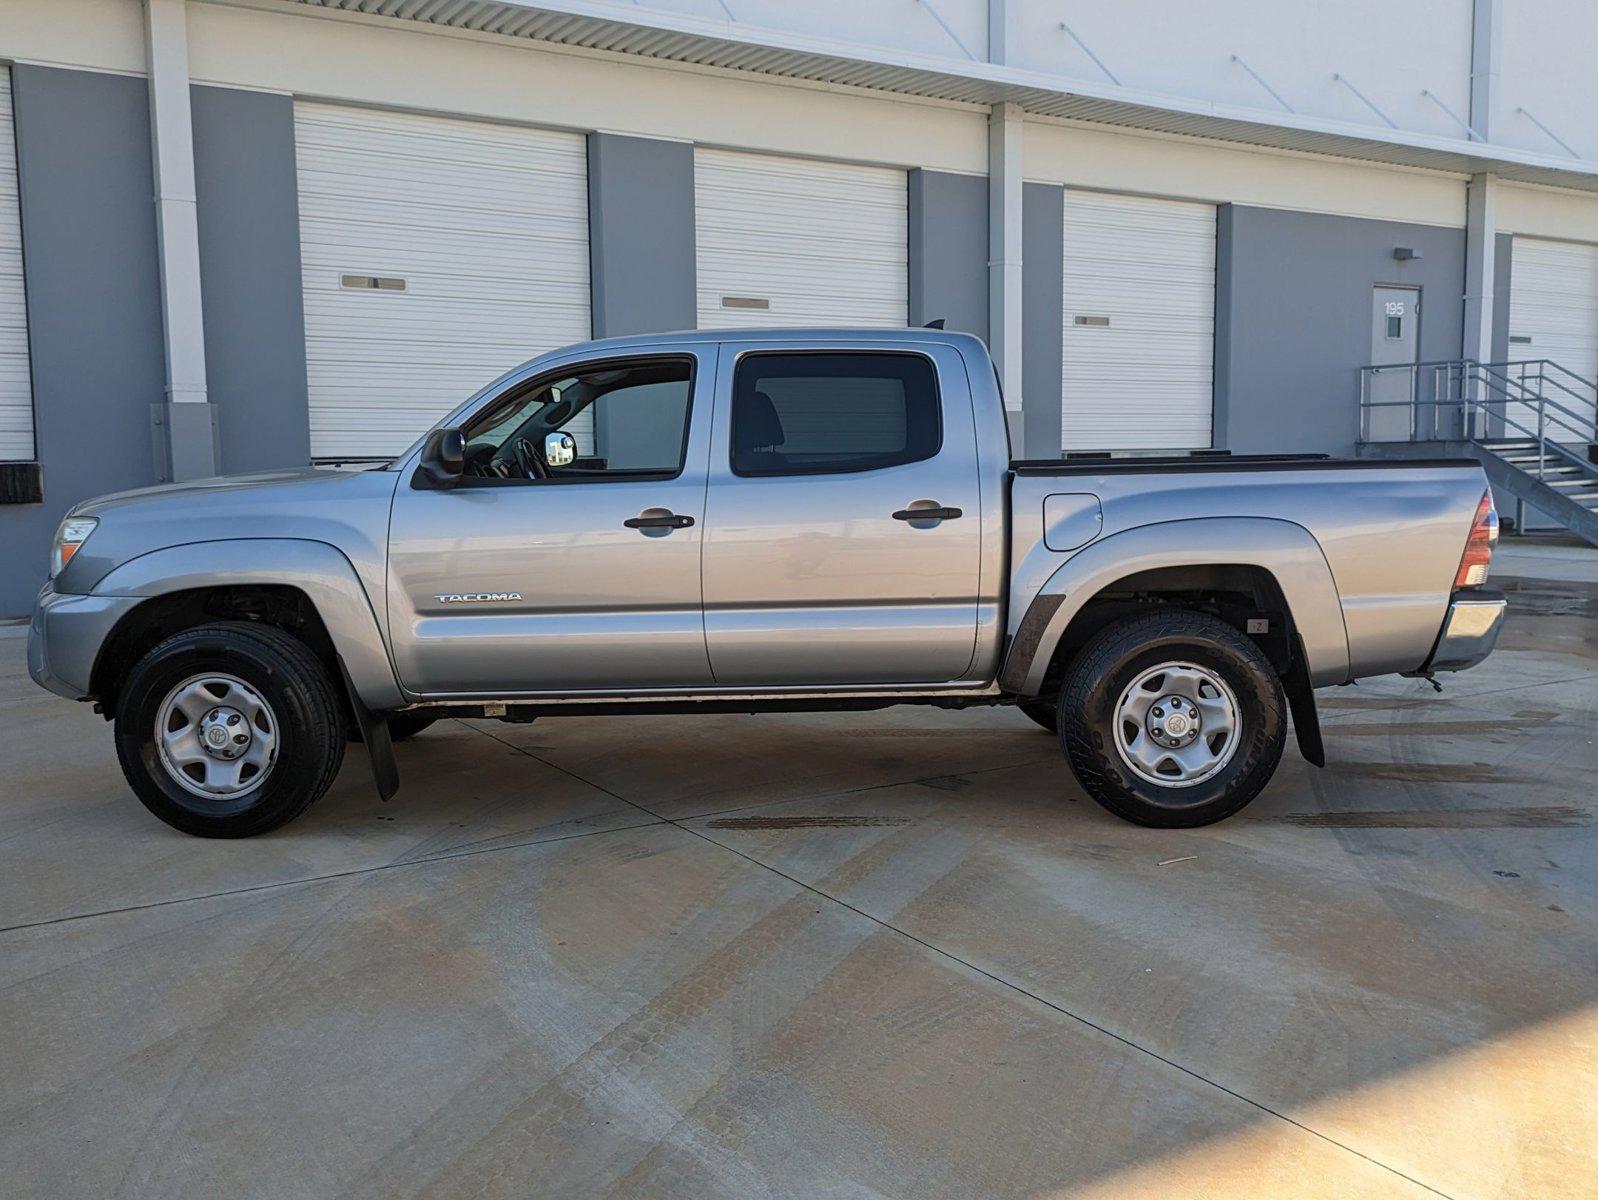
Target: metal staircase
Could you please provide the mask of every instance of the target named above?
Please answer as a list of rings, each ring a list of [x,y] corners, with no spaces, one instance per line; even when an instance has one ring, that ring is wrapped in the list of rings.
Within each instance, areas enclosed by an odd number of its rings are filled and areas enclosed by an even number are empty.
[[[1361,368],[1360,388],[1360,454],[1393,457],[1463,453],[1479,460],[1495,490],[1515,499],[1515,529],[1525,531],[1527,508],[1535,509],[1564,528],[1598,546],[1598,384],[1545,359],[1493,363],[1459,360]]]

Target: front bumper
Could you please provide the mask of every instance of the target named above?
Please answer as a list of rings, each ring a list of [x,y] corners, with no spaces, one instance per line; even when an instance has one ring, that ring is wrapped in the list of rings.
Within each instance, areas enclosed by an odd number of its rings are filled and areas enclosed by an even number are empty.
[[[103,643],[121,618],[143,601],[141,597],[83,595],[57,593],[49,583],[41,591],[31,616],[27,657],[30,677],[38,684],[69,699],[88,699],[93,668]]]
[[[1478,664],[1490,654],[1496,645],[1506,615],[1507,603],[1502,593],[1487,591],[1456,593],[1449,606],[1440,636],[1431,656],[1423,670],[1428,673],[1460,671]]]

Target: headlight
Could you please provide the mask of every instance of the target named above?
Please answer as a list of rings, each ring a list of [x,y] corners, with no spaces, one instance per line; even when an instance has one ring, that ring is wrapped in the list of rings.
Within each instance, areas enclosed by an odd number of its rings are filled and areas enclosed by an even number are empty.
[[[52,579],[58,576],[98,525],[98,519],[91,517],[69,517],[60,524],[54,539],[50,574]]]

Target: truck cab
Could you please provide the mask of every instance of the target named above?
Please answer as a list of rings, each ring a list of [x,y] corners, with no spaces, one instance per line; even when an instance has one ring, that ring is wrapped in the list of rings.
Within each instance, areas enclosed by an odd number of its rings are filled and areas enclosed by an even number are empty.
[[[458,474],[420,468],[442,433],[402,462],[390,527],[388,583],[389,629],[397,672],[406,691],[436,699],[569,693],[865,687],[980,688],[997,674],[1005,451],[1002,415],[993,395],[974,396],[966,355],[985,368],[985,353],[973,338],[810,333],[726,340],[703,334],[589,347],[515,375],[456,424],[464,451]],[[991,373],[975,377],[993,392]]]

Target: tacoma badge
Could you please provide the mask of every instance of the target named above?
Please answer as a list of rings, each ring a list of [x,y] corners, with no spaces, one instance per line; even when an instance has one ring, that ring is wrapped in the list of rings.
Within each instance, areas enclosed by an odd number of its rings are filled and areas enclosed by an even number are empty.
[[[468,603],[520,601],[522,597],[520,592],[487,592],[436,594],[435,599],[442,603]]]

